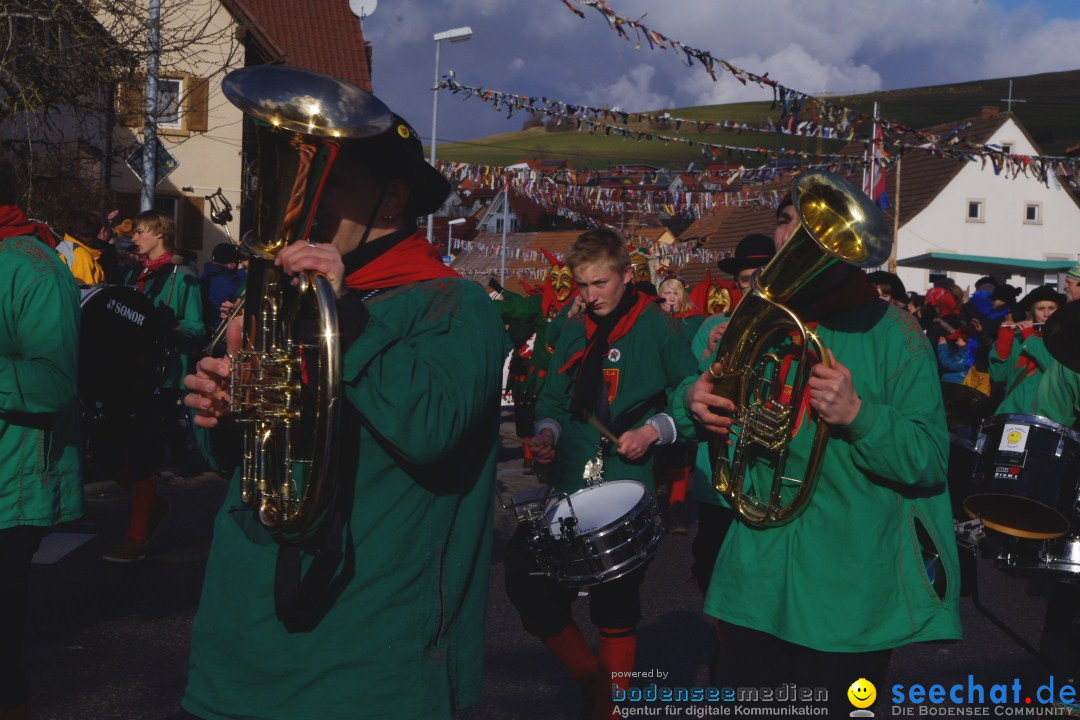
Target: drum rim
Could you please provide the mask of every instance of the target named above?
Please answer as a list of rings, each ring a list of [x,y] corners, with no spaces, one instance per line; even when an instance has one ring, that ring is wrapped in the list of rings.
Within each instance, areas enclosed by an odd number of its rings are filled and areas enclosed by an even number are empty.
[[[984,432],[987,427],[1008,422],[1038,427],[1055,432],[1061,431],[1080,446],[1080,433],[1049,418],[1043,416],[1021,413],[1005,413],[990,416],[982,421],[980,425],[980,433]],[[1001,418],[1017,418],[1017,421],[1008,421],[992,422]]]
[[[963,502],[964,511],[973,519],[977,519],[986,527],[1009,536],[1023,539],[1036,540],[1050,540],[1062,537],[1068,534],[1071,526],[1068,519],[1056,509],[1038,501],[1022,496],[1003,493],[973,493],[965,498]],[[986,497],[997,497],[1023,501],[1037,505],[1051,512],[1061,519],[1065,529],[1059,532],[1039,531],[1027,531],[1008,526],[979,514],[968,505],[972,500]]]

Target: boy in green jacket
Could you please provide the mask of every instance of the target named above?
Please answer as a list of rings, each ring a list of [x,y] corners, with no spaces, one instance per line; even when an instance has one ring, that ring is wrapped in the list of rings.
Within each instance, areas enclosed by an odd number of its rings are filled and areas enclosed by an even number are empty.
[[[125,281],[151,300],[157,312],[167,353],[163,376],[157,393],[144,399],[139,410],[131,418],[114,419],[112,440],[117,446],[116,456],[123,459],[116,472],[116,481],[132,498],[131,514],[127,534],[119,544],[103,556],[104,560],[116,563],[129,563],[143,560],[146,555],[146,546],[168,508],[168,502],[157,493],[157,473],[166,464],[170,449],[182,447],[183,430],[178,413],[184,410],[178,406],[182,378],[189,370],[191,354],[205,335],[201,289],[193,272],[174,261],[175,222],[163,212],[151,210],[139,213],[134,219],[133,247],[142,259],[141,268],[131,271]]]
[[[636,480],[652,491],[654,445],[668,445],[676,440],[672,419],[664,412],[669,392],[695,365],[689,346],[676,321],[661,311],[654,299],[633,289],[633,271],[624,239],[611,230],[588,230],[575,241],[566,258],[587,311],[566,321],[553,355],[548,380],[538,400],[533,462],[548,470],[545,480],[557,490],[568,494],[586,488],[582,470],[598,454],[600,431],[586,420],[592,415],[618,436],[617,452],[602,451],[605,480]],[[597,718],[611,716],[612,683],[626,687],[636,654],[636,627],[641,617],[639,589],[644,577],[644,567],[590,588],[590,616],[599,629],[599,653],[595,655],[571,617],[571,607],[578,590],[561,587],[540,573],[527,544],[528,526],[522,526],[509,543],[505,559],[507,592],[529,633],[539,637],[581,685],[586,709],[592,703]]]
[[[804,322],[810,322],[833,357],[833,367],[818,363],[810,370],[808,406],[798,410],[798,432],[789,447],[786,471],[789,476],[806,467],[816,423],[828,423],[831,431],[814,494],[801,515],[784,525],[759,529],[741,521],[734,523],[723,542],[710,582],[704,610],[720,620],[721,639],[714,679],[728,686],[776,687],[783,683],[828,690],[830,714],[850,711],[845,692],[859,678],[869,679],[881,692],[892,648],[913,642],[959,639],[959,571],[946,478],[948,437],[934,354],[925,336],[910,315],[881,300],[861,270],[839,263],[796,294],[789,304]],[[680,432],[728,435],[735,407],[732,399],[714,394],[712,375],[691,376],[673,395],[672,408]],[[774,471],[768,462],[751,463],[746,480],[759,497],[767,497]],[[797,218],[777,236],[778,250],[800,224]],[[778,342],[774,348],[783,357],[791,349]]]
[[[0,577],[4,586],[0,593],[0,719],[25,720],[30,718],[29,691],[23,665],[24,628],[32,558],[49,527],[82,516],[82,486],[76,394],[78,351],[79,296],[74,279],[55,252],[48,228],[28,220],[18,203],[15,166],[0,160],[0,286],[6,290],[0,294]]]
[[[289,275],[309,270],[324,274],[335,287],[342,345],[343,415],[336,439],[343,448],[337,483],[344,498],[332,512],[341,524],[340,543],[325,537],[326,547],[278,542],[256,519],[256,510],[243,504],[236,474],[217,518],[201,601],[193,625],[189,679],[182,705],[186,712],[203,719],[256,718],[262,720],[449,719],[453,712],[477,700],[481,691],[485,609],[490,564],[503,331],[496,309],[482,288],[445,266],[416,226],[416,217],[436,211],[449,193],[449,183],[425,161],[420,141],[410,126],[394,115],[390,128],[374,138],[346,140],[325,184],[312,243],[297,242],[280,252],[277,262]],[[228,438],[229,357],[199,361],[197,374],[186,377],[187,404],[197,411],[196,425],[210,430],[212,446]],[[276,603],[277,580],[291,578],[280,562],[298,551],[303,578],[294,602]],[[340,561],[320,582],[315,570],[323,570],[330,551],[340,552]],[[239,346],[239,321],[229,332],[230,354]],[[371,97],[356,87],[353,95]]]

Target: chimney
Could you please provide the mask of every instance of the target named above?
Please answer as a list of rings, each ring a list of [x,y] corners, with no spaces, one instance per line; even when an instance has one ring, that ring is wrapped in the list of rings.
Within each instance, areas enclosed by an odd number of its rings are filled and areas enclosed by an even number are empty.
[[[993,117],[997,115],[1002,111],[996,106],[985,106],[978,109],[978,118],[983,119]]]

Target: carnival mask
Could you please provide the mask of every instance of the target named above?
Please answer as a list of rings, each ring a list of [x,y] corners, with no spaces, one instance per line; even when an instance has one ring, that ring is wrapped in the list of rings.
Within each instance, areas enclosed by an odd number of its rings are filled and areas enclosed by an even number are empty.
[[[549,279],[553,293],[558,302],[563,302],[569,297],[573,290],[574,285],[573,274],[567,266],[558,266],[551,269]]]
[[[711,315],[721,313],[725,313],[732,307],[732,300],[730,292],[727,288],[718,288],[715,286],[711,286],[707,295],[706,308],[706,312]]]

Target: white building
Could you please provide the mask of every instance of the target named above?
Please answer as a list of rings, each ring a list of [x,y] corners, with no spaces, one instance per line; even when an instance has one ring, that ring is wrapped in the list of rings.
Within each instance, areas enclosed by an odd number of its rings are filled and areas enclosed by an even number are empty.
[[[890,224],[899,210],[899,225],[896,241],[897,273],[908,289],[922,293],[932,285],[931,275],[947,274],[962,288],[972,288],[979,276],[992,275],[1026,291],[1045,283],[1060,287],[1061,275],[1080,258],[1080,206],[1076,197],[1052,172],[1045,185],[1031,173],[1014,175],[1007,166],[996,174],[992,163],[981,158],[966,162],[938,157],[921,151],[907,153],[888,171],[886,191],[895,207],[887,213]],[[939,135],[970,123],[958,136],[970,142],[1002,147],[1006,153],[1041,156],[1041,151],[1011,113],[987,110],[978,118],[926,130]]]

